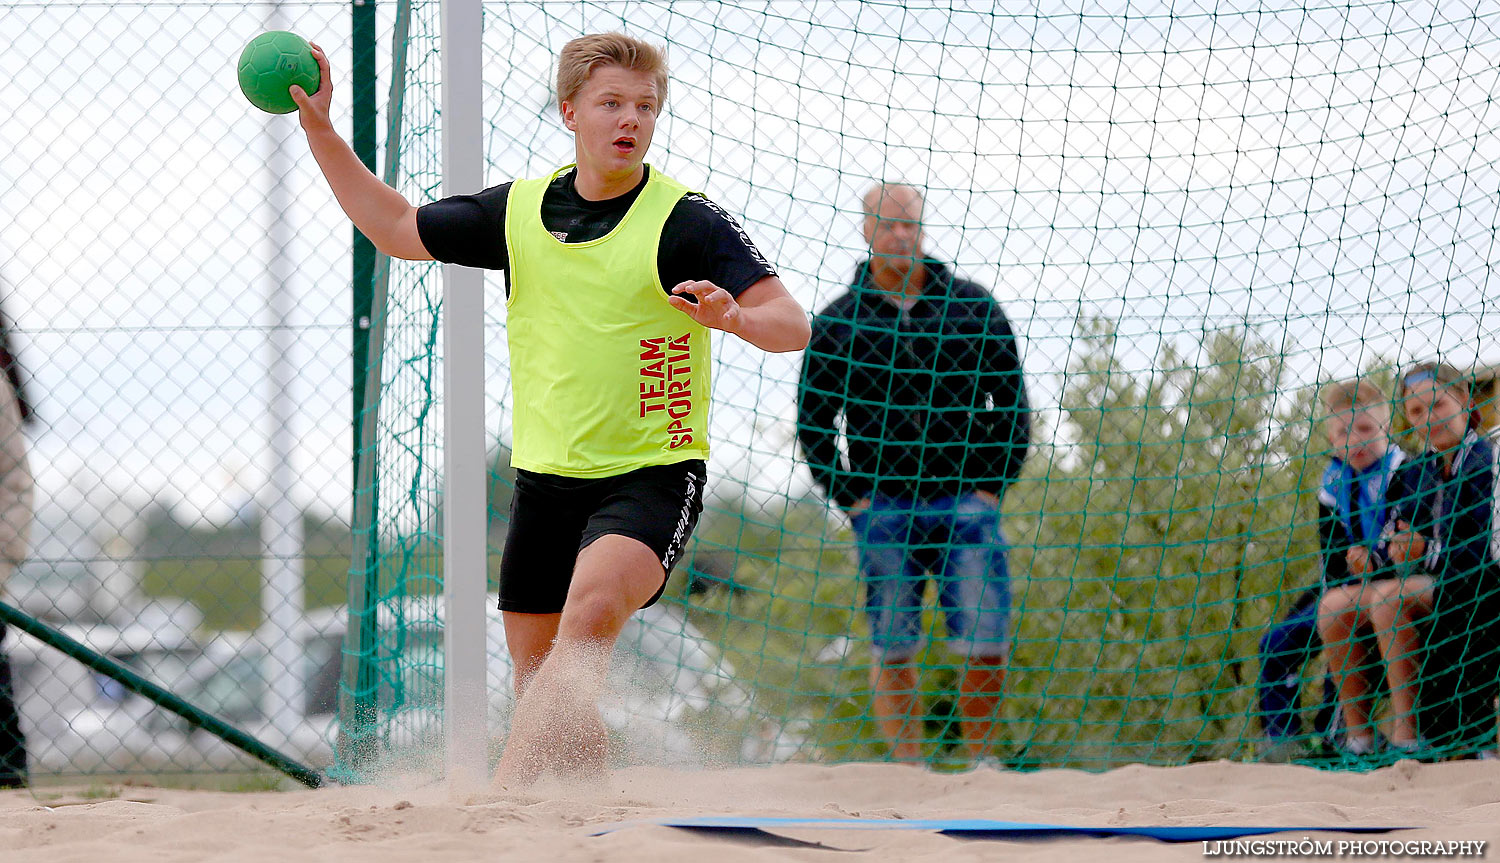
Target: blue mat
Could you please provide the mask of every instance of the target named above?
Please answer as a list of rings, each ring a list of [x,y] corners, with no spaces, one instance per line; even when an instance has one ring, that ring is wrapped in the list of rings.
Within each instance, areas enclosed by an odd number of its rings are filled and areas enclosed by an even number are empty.
[[[1366,834],[1411,829],[1406,827],[1310,827],[1220,826],[1206,827],[1180,826],[1130,827],[1061,825],[979,819],[929,819],[807,818],[741,816],[698,816],[627,822],[597,828],[589,835],[601,835],[636,826],[664,826],[689,830],[740,835],[759,833],[774,837],[769,831],[779,828],[815,829],[927,831],[973,839],[1011,839],[1140,837],[1166,842],[1193,842],[1236,839],[1285,832],[1308,833],[1332,832]]]

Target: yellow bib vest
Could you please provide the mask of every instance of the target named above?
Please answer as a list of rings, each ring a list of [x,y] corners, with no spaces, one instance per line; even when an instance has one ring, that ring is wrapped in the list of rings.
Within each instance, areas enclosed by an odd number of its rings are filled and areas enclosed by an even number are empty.
[[[513,467],[530,471],[579,478],[609,477],[644,467],[708,458],[707,426],[711,360],[710,331],[670,305],[658,275],[657,254],[664,223],[688,188],[651,170],[644,188],[619,224],[603,238],[581,243],[563,243],[546,230],[540,216],[545,188],[569,167],[549,177],[514,181],[509,193],[504,224],[511,272],[507,324],[513,395]]]

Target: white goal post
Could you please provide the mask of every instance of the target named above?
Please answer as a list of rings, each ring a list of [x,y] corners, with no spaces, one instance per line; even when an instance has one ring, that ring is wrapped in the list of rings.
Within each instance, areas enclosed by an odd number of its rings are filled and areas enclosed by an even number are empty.
[[[487,514],[484,427],[483,298],[482,271],[474,269],[445,264],[443,271],[443,485],[444,678],[445,772],[453,786],[481,784],[487,772],[486,644]],[[442,0],[441,9],[443,194],[471,193],[480,188],[483,179],[481,26],[482,0]]]

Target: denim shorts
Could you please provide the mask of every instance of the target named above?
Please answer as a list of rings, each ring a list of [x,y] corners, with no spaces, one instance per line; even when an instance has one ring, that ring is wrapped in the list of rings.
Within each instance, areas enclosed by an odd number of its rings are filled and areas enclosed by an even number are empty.
[[[999,659],[1007,654],[1009,639],[1010,588],[1005,546],[997,508],[976,493],[920,500],[875,495],[867,509],[853,517],[866,596],[866,607],[877,660],[895,664],[912,659],[922,643],[922,600],[929,573],[937,584],[937,600],[944,614],[950,645],[960,656]]]

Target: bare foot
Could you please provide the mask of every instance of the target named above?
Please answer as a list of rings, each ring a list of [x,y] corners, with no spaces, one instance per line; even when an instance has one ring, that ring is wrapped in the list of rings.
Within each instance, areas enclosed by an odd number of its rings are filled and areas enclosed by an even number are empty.
[[[576,645],[570,650],[556,647],[523,694],[512,717],[512,726],[491,787],[511,790],[530,786],[545,772],[603,774],[607,760],[607,731],[599,713],[598,700],[611,655],[606,647],[596,645]]]

